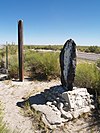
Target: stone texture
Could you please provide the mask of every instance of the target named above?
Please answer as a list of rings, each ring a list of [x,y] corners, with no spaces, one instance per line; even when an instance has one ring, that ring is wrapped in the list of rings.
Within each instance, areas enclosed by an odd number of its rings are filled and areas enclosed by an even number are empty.
[[[64,45],[63,49],[61,51],[60,56],[60,60],[61,74],[61,82],[63,87],[67,90],[72,90],[73,88],[73,84],[75,75],[76,61],[76,46],[75,42],[71,39],[69,41],[68,39]]]
[[[44,93],[42,93],[42,98],[44,95],[44,98],[46,102],[42,104],[36,103],[38,104],[32,104],[32,107],[37,110],[43,113],[44,117],[43,116],[43,121],[47,123],[45,124],[49,123],[48,126],[51,125],[53,125],[58,126],[63,124],[67,122],[68,121],[72,120],[73,118],[77,118],[84,113],[86,113],[92,111],[90,110],[95,108],[93,104],[92,105],[93,100],[91,95],[88,93],[86,88],[81,88],[73,87],[73,90],[71,91],[63,91],[63,88],[60,86],[56,86],[44,91]]]
[[[54,111],[52,108],[47,105],[39,105],[33,104],[32,107],[36,110],[42,112],[45,116],[46,120],[52,125],[57,125],[62,123],[61,116],[61,114],[59,110]],[[58,112],[59,112],[59,113],[58,114]]]
[[[86,88],[78,88],[76,89],[72,90],[74,91],[70,91],[62,93],[62,96],[66,101],[67,102],[70,109],[77,110],[85,107],[91,105],[91,101],[89,93],[88,93]]]

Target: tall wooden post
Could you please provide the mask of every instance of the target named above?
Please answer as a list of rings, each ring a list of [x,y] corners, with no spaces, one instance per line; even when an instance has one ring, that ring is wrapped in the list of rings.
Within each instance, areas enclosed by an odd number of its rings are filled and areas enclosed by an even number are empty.
[[[8,43],[6,41],[6,70],[8,70]]]
[[[23,52],[23,22],[24,21],[20,20],[18,22],[18,52],[19,66],[19,80],[22,81],[23,81],[24,77],[24,74],[23,69],[24,65]]]

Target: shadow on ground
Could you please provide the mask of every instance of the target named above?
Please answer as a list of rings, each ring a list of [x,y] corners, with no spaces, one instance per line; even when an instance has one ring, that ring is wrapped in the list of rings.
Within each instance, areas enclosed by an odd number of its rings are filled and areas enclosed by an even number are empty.
[[[46,94],[51,94],[51,92],[55,94],[55,98],[60,94],[64,92],[65,91],[61,85],[57,86],[55,86],[48,88],[50,89],[45,89],[44,92],[42,92],[33,96],[29,97],[28,99],[24,100],[21,102],[17,102],[17,106],[19,107],[23,107],[26,101],[29,101],[30,106],[34,104],[41,105],[46,104],[47,100],[46,97],[45,99]],[[49,99],[48,101],[50,101]],[[52,96],[51,95],[51,97],[52,97]],[[51,100],[52,100],[52,99],[51,98]]]

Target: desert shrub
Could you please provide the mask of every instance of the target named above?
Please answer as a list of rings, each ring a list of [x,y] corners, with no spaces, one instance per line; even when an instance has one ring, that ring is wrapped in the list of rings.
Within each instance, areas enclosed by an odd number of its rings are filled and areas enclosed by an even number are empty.
[[[100,59],[98,59],[96,63],[98,65],[96,66],[100,68]]]
[[[90,52],[89,48],[87,48],[83,51],[86,52],[88,52],[86,53]]]
[[[1,49],[0,50],[0,66],[1,68],[4,64],[5,53],[5,49],[3,48]]]
[[[3,58],[5,55],[5,48],[1,48],[3,49],[0,49],[0,58]]]
[[[96,54],[100,53],[100,47],[96,46],[90,46],[86,48],[85,51],[86,52],[96,53]]]
[[[85,50],[89,47],[87,46],[77,46],[77,50],[81,52],[85,52]]]
[[[12,44],[10,45],[9,43],[8,47],[8,51],[9,55],[15,55],[16,54],[18,50],[18,46],[14,44]]]
[[[52,50],[61,50],[63,46],[64,45],[26,45],[25,44],[24,49],[35,49],[35,50],[39,49]]]
[[[49,79],[58,77],[60,72],[58,71],[60,71],[59,64],[59,55],[58,53],[44,52],[46,53],[41,52],[37,52],[27,51],[29,52],[25,53],[25,68],[27,72],[27,70],[31,71],[31,75],[29,75],[33,78],[42,80],[40,79]]]
[[[16,55],[12,55],[11,57],[10,55],[9,64],[8,70],[9,72],[9,78],[16,78],[14,79],[18,78],[18,63],[17,56]]]
[[[77,46],[77,50],[83,52],[87,52],[96,53],[96,54],[100,53],[100,47],[98,46]]]
[[[84,87],[94,89],[99,89],[100,85],[100,72],[97,68],[95,64],[93,63],[89,64],[91,63],[79,63],[77,66],[76,70],[75,85],[76,86],[80,87]]]

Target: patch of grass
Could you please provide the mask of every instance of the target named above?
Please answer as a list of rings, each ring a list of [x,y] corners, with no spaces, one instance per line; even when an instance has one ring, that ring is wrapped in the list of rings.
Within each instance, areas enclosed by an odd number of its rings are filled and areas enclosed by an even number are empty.
[[[1,102],[0,104],[0,133],[10,133],[10,130],[8,130],[5,124],[2,119],[3,119],[3,112],[1,106],[2,108]]]
[[[80,63],[77,65],[76,72],[75,83],[74,81],[75,85],[75,86],[79,87],[83,87],[93,89],[97,89],[97,91],[100,87],[100,71],[97,70],[99,69],[97,69],[95,64],[93,63]]]
[[[31,109],[30,104],[28,100],[26,100],[23,107],[23,115],[26,117],[30,117],[32,121],[33,129],[35,131],[41,131],[41,133],[44,132],[42,133],[47,133],[49,129],[47,125],[45,125],[45,124],[42,120],[42,113],[40,111],[36,111],[33,107]]]
[[[100,59],[98,59],[96,63],[98,65],[96,66],[100,68]]]

